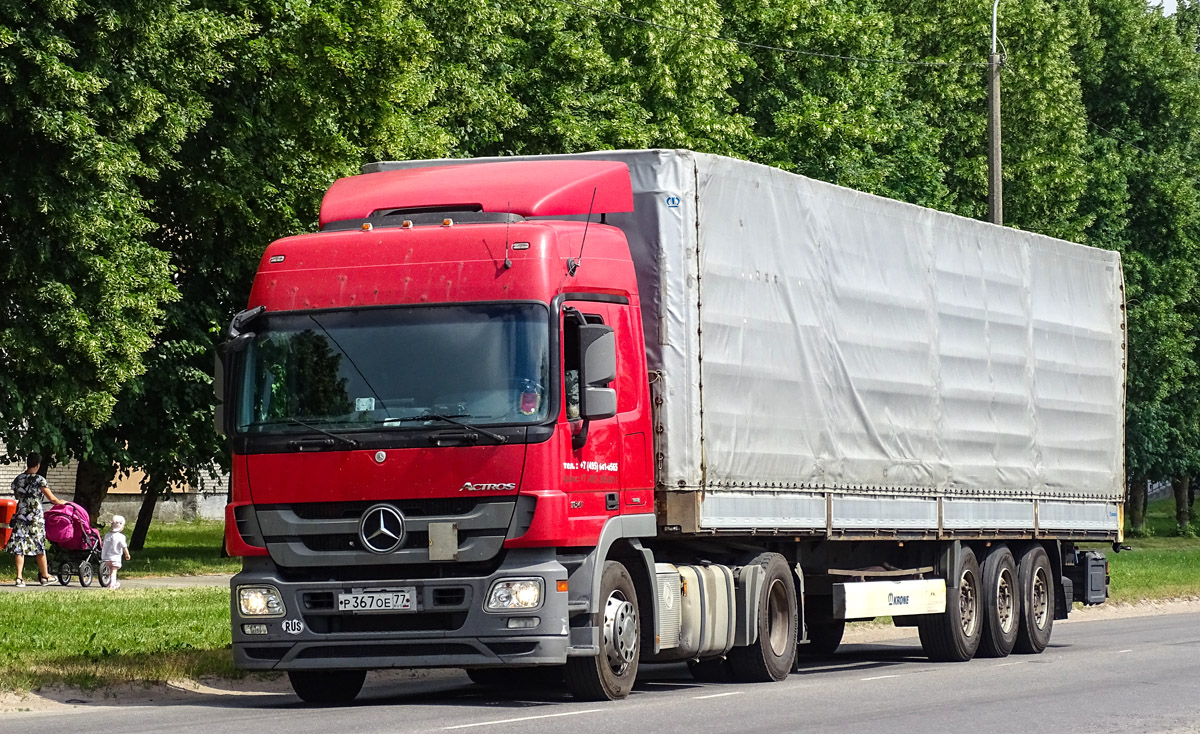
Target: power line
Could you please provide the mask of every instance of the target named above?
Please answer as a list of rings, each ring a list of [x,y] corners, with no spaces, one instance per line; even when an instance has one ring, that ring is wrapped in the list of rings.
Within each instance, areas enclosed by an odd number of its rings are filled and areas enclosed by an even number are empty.
[[[896,59],[879,59],[814,52],[755,43],[722,36],[700,33],[684,28],[662,24],[628,15],[591,6],[571,0],[553,0],[561,4],[572,6],[593,14],[607,16],[699,39],[728,43],[749,48],[787,53],[803,56],[860,63],[868,63],[936,67],[987,67],[985,62],[961,62],[915,61]]]

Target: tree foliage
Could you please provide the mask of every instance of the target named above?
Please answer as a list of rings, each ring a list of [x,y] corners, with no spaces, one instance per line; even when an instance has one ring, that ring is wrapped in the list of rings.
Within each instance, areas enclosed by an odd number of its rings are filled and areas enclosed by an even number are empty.
[[[146,470],[152,495],[223,460],[222,445],[210,423],[212,354],[231,315],[244,303],[259,256],[269,240],[314,227],[319,199],[330,183],[370,159],[549,153],[624,147],[681,147],[739,156],[832,182],[976,218],[986,211],[986,60],[991,46],[991,1],[706,0],[670,6],[639,0],[341,0],[313,5],[276,0],[148,0],[140,3],[0,0],[0,134],[12,142],[0,173],[0,406],[9,454],[35,447],[61,458],[78,457],[98,488],[115,466]],[[1128,300],[1128,467],[1132,487],[1145,480],[1200,476],[1200,305],[1196,294],[1200,272],[1200,3],[1182,0],[1173,18],[1139,0],[1003,0],[1000,7],[1006,224],[1122,252]]]

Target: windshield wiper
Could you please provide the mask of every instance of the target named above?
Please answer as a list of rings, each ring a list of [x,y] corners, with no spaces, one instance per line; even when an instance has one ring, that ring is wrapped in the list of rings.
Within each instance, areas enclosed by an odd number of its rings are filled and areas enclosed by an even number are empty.
[[[335,440],[340,441],[352,447],[358,447],[358,442],[352,439],[330,432],[310,423],[292,417],[290,418],[261,422],[254,425],[280,425],[299,426],[304,427],[326,436]]]
[[[468,414],[440,414],[431,412],[420,415],[398,418],[390,418],[377,421],[379,423],[393,423],[438,420],[465,428],[477,432],[502,444],[507,442],[507,437],[456,419],[468,416]]]

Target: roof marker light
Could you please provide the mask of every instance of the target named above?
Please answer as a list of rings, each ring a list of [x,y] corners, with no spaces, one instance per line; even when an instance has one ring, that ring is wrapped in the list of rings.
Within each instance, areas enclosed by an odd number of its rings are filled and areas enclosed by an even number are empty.
[[[512,250],[528,250],[530,246],[530,242],[517,242],[512,244]]]
[[[364,231],[370,231],[373,229],[373,225],[369,222],[364,222],[360,228]]]
[[[442,221],[442,226],[448,227],[453,226],[454,223],[452,218],[447,218]]]
[[[411,229],[413,226],[413,220],[402,220],[401,227],[405,229]]]

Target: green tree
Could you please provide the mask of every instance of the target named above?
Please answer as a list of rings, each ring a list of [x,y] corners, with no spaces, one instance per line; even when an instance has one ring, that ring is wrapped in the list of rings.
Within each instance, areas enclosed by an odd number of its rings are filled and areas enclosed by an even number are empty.
[[[1088,243],[1120,250],[1123,254],[1128,306],[1127,471],[1130,479],[1129,514],[1133,531],[1143,531],[1146,480],[1175,480],[1198,475],[1200,428],[1196,416],[1200,403],[1199,301],[1196,290],[1200,282],[1200,157],[1200,59],[1195,52],[1195,30],[1181,33],[1175,21],[1135,0],[1091,0],[1086,7],[1077,7],[1078,44],[1075,50],[1090,131],[1093,178],[1097,183],[1085,201]]]
[[[210,110],[201,89],[226,69],[217,47],[241,33],[240,23],[177,0],[114,4],[41,0],[0,1],[0,138],[5,141],[4,164],[0,169],[0,382],[0,419],[9,456],[36,448],[59,458],[68,453],[72,426],[96,426],[110,417],[122,387],[145,371],[144,355],[161,323],[164,305],[175,299],[169,257],[147,240],[155,225],[146,186],[178,166],[176,154],[182,141],[197,130]]]

